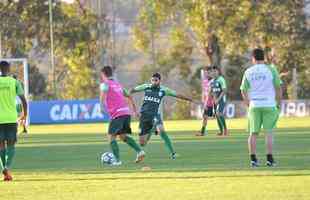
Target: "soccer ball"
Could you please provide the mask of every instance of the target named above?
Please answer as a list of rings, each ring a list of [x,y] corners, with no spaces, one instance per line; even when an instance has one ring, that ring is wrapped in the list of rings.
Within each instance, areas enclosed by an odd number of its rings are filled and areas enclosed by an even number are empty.
[[[101,157],[101,163],[103,164],[107,164],[109,165],[116,161],[116,159],[113,153],[109,152],[106,152],[102,154]]]

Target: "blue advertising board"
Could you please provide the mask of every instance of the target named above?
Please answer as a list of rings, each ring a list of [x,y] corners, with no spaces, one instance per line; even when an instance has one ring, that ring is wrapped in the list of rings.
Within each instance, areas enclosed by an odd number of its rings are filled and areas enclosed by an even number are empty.
[[[63,124],[70,123],[85,123],[100,122],[104,122],[109,121],[109,114],[101,112],[100,104],[98,99],[91,99],[89,100],[73,100],[67,101],[69,100],[39,101],[33,101],[29,103],[29,108],[30,124],[55,124],[59,123]]]

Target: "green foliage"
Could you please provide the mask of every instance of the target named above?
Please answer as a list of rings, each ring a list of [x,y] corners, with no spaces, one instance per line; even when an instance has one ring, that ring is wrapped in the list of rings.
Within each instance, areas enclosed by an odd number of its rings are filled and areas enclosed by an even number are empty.
[[[58,1],[53,3],[53,15],[54,21],[53,25],[54,31],[54,46],[56,69],[55,77],[57,92],[52,97],[73,99],[78,98],[91,98],[96,96],[96,92],[89,92],[96,87],[95,63],[99,60],[99,38],[98,27],[98,16],[91,14],[89,10],[81,10],[77,1],[73,4],[65,4]],[[49,55],[50,51],[50,36],[48,8],[48,1],[40,1],[31,0],[27,1],[14,1],[0,2],[0,33],[2,37],[2,49],[4,57],[27,57],[28,52],[33,51],[37,54],[42,55]],[[50,94],[53,92],[53,77],[51,72],[48,77],[48,87],[46,92]],[[105,32],[102,37],[109,37]]]
[[[178,101],[177,100],[176,105],[171,118],[175,120],[190,119],[191,117],[191,112],[190,114],[191,108],[191,104],[183,101]]]
[[[47,81],[45,77],[44,76],[35,65],[30,65],[29,76],[29,92],[32,96],[32,100],[41,100],[47,97],[46,94],[47,85]]]
[[[310,40],[308,36],[310,31],[306,29],[305,18],[303,12],[304,4],[303,0],[292,1],[288,0],[280,1],[271,0],[263,1],[256,1],[236,0],[232,1],[220,0],[215,1],[195,0],[183,0],[175,1],[152,1],[156,8],[156,15],[158,20],[156,24],[156,30],[159,35],[161,29],[168,30],[173,33],[176,30],[175,36],[184,35],[180,39],[183,43],[193,47],[192,52],[199,52],[204,56],[209,56],[209,63],[213,63],[220,62],[223,67],[229,81],[229,85],[230,97],[237,100],[240,96],[238,87],[240,83],[243,70],[248,64],[249,58],[243,57],[255,47],[264,47],[269,46],[275,49],[277,58],[276,62],[281,72],[287,70],[297,67],[301,77],[303,77],[309,64],[309,44]],[[174,45],[175,41],[182,45],[181,41],[170,39],[165,46],[165,49],[158,49],[158,51],[168,51],[167,47],[171,48],[170,53],[180,49],[178,45]],[[302,87],[299,92],[299,97],[304,97],[310,87],[303,79],[300,79]],[[209,49],[215,45],[218,52],[215,54]],[[177,62],[182,62],[183,56],[175,56]],[[141,17],[139,22],[146,24],[147,18]],[[151,31],[147,26],[143,26],[143,32]],[[219,39],[214,43],[210,42],[213,36]],[[286,82],[290,83],[292,77],[286,77]],[[180,73],[185,72],[193,71],[195,70],[189,67],[190,71],[184,71],[180,70]],[[188,56],[187,59],[191,59],[192,54],[182,54]],[[147,52],[148,45],[144,45],[144,52]],[[176,64],[174,68],[183,69]],[[143,16],[142,11],[139,16]],[[142,27],[137,26],[138,29]]]

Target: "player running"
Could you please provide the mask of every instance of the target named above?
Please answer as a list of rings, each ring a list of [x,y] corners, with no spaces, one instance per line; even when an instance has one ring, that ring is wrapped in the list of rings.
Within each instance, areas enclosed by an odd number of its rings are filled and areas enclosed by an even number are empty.
[[[117,160],[111,165],[121,165],[119,150],[118,144],[116,140],[118,134],[122,141],[126,143],[137,152],[136,163],[143,161],[145,154],[141,147],[136,143],[134,139],[127,134],[131,134],[131,129],[130,125],[131,119],[131,111],[127,102],[126,98],[128,99],[133,109],[133,112],[136,113],[136,107],[132,98],[129,94],[127,90],[122,87],[120,83],[113,79],[113,72],[111,66],[106,66],[101,69],[101,76],[102,82],[100,85],[100,102],[107,110],[112,120],[109,125],[108,136],[110,144],[111,149]]]
[[[217,66],[213,66],[210,71],[211,72],[210,74],[213,79],[210,83],[210,93],[213,98],[214,104],[215,114],[220,131],[221,132],[217,134],[220,136],[227,136],[228,132],[224,115],[224,112],[226,104],[226,99],[227,87],[226,82],[224,78],[221,74],[220,70]]]
[[[243,98],[246,105],[249,106],[248,116],[249,124],[249,129],[250,135],[248,139],[248,146],[250,157],[250,165],[253,167],[257,167],[259,164],[256,155],[256,144],[257,136],[261,130],[261,127],[263,127],[267,133],[265,139],[266,139],[267,155],[267,166],[274,166],[275,162],[273,156],[273,129],[275,128],[278,118],[278,112],[277,108],[280,104],[281,99],[280,80],[279,75],[276,69],[269,66],[265,64],[264,59],[264,51],[261,49],[254,49],[252,56],[252,60],[254,65],[247,69],[244,73],[242,83],[240,87]]]
[[[5,61],[0,61],[0,69],[1,73],[0,80],[0,167],[2,168],[2,172],[4,176],[4,181],[12,181],[13,179],[10,171],[15,154],[15,144],[17,140],[17,119],[16,100],[16,96],[19,96],[22,102],[24,112],[20,119],[25,121],[27,117],[27,104],[22,86],[20,82],[12,77],[8,75],[10,70],[10,64]]]
[[[152,130],[155,129],[159,133],[170,153],[172,159],[176,159],[176,153],[174,149],[171,141],[164,128],[163,122],[161,117],[159,113],[159,107],[164,96],[170,96],[189,101],[193,100],[182,95],[176,93],[175,91],[161,85],[161,75],[158,73],[154,73],[151,78],[151,84],[146,84],[140,85],[132,89],[130,93],[144,92],[144,100],[140,112],[141,113],[139,126],[140,128],[140,132],[139,136],[140,140],[140,145],[145,146],[151,138]]]
[[[210,95],[210,85],[212,78],[210,75],[212,67],[207,67],[206,68],[203,72],[204,72],[204,75],[202,83],[203,92],[202,99],[204,111],[203,112],[203,116],[202,127],[200,132],[195,135],[198,136],[203,136],[208,133],[206,127],[207,127],[208,117],[213,117],[214,115],[214,103],[212,95]]]

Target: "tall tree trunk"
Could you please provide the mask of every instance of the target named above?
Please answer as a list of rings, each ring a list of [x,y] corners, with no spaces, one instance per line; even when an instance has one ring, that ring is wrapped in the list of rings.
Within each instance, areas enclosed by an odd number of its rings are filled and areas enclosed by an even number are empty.
[[[210,65],[215,66],[221,67],[221,54],[220,47],[219,45],[217,36],[215,34],[211,34],[208,40],[208,44],[205,50],[210,62]]]

